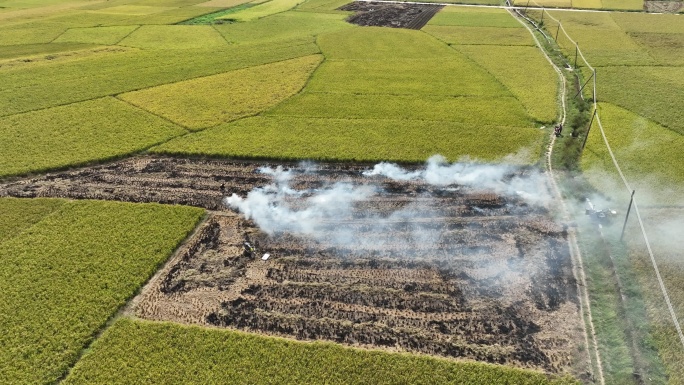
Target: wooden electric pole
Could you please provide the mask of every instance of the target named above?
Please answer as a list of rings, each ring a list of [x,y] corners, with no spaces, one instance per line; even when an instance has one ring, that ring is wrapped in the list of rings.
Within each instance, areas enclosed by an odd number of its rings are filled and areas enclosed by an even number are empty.
[[[622,243],[624,235],[627,223],[630,213],[633,202],[633,197],[635,193],[635,190],[633,190],[631,194],[630,202],[628,208],[623,226],[621,235],[620,240]]]

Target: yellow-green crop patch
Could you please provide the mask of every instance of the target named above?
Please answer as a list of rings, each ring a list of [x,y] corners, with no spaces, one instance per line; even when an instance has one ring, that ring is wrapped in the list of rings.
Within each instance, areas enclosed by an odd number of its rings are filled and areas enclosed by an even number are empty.
[[[203,7],[226,8],[229,8],[246,3],[250,2],[252,0],[210,0],[195,5]]]
[[[635,182],[635,189],[658,190],[667,191],[674,186],[684,185],[684,163],[677,160],[684,145],[684,136],[659,125],[627,110],[608,103],[600,103],[601,120],[612,148],[628,180]],[[600,134],[598,125],[594,123],[583,154],[581,164],[592,183],[604,191],[611,188],[617,180],[608,185],[602,170],[614,170],[613,164]],[[682,198],[664,195],[657,198],[669,201]]]
[[[455,46],[458,50],[464,53],[491,73],[521,102],[529,114],[538,121],[548,123],[553,122],[557,116],[558,102],[558,77],[549,64],[536,47],[508,46]],[[524,67],[518,64],[525,62]]]
[[[42,65],[18,68],[0,69],[0,82],[3,86],[0,90],[0,116],[86,100],[184,80],[197,77],[212,75],[236,69],[319,53],[318,49],[311,38],[264,44],[233,46],[226,46],[220,49],[185,50],[180,53],[176,50],[123,50],[102,55],[96,55],[71,61],[49,62]]]
[[[109,14],[122,15],[130,15],[135,16],[148,15],[162,12],[174,9],[174,7],[153,6],[135,5],[121,5],[118,6],[103,8],[93,12]]]
[[[0,26],[0,46],[49,43],[65,31],[67,27],[61,24],[45,22],[34,22],[17,25]]]
[[[457,384],[517,384],[521,385],[576,384],[575,380],[549,377],[543,373],[487,364],[451,361],[424,356],[397,354],[378,351],[346,348],[330,343],[306,343],[230,331],[133,320],[124,318],[117,321],[94,345],[94,349],[79,362],[64,383],[68,385],[83,384],[104,384],[155,383],[176,384],[199,383],[302,384]]]
[[[684,67],[621,67],[608,67],[597,69],[597,76],[601,81],[601,86],[598,90],[598,98],[627,109],[656,122],[684,136],[684,111],[681,107],[681,102],[684,98],[684,85],[681,80],[684,75]]]
[[[0,151],[3,155],[0,159],[0,176],[12,175],[46,170],[123,156],[149,147],[185,132],[182,128],[121,101],[110,97],[0,118]]]
[[[66,201],[63,200],[38,198],[34,199],[0,198],[0,243],[16,236],[39,221],[44,217],[60,208]]]
[[[675,33],[684,34],[684,23],[681,22],[681,16],[676,15],[664,14],[632,13],[614,13],[610,15],[614,21],[626,32],[640,32],[663,33]]]
[[[338,8],[350,2],[347,0],[307,0],[296,7],[297,10],[305,11],[318,12],[322,12],[342,14],[348,14],[351,12],[343,11],[339,11]]]
[[[420,59],[433,58],[437,60],[453,57],[454,53],[447,45],[420,31],[377,27],[363,27],[319,35],[317,42],[327,59],[378,60],[413,59]]]
[[[139,28],[129,35],[119,43],[120,45],[150,49],[219,49],[227,46],[227,42],[222,37],[215,29],[210,26],[200,25],[144,25]]]
[[[524,27],[505,10],[501,9],[466,8],[458,7],[445,7],[430,20],[428,25],[464,26],[477,27],[521,28]]]
[[[129,34],[139,27],[134,25],[130,25],[128,26],[91,27],[89,28],[73,28],[68,30],[63,34],[58,37],[55,41],[57,43],[61,42],[78,43],[86,43],[108,45],[116,44]]]
[[[478,45],[521,45],[534,46],[534,41],[531,35],[526,29],[520,28],[515,29],[511,28],[503,29],[499,27],[477,27],[436,25],[430,24],[425,26],[422,30],[449,44]]]
[[[644,0],[602,0],[602,9],[617,10],[639,10],[639,11],[643,10]]]
[[[575,8],[595,9],[599,9],[602,8],[603,4],[602,5],[602,0],[572,0],[572,7]]]
[[[121,99],[173,121],[190,129],[198,129],[256,114],[272,106],[293,95],[302,89],[310,75],[322,60],[322,55],[313,55],[300,58],[233,71],[222,74],[185,81],[120,95]]]
[[[92,48],[95,46],[91,44],[65,43],[52,43],[50,44],[37,44],[19,45],[5,46],[0,51],[0,67],[2,66],[4,61],[19,58],[33,58],[37,56],[48,56],[52,57],[56,54],[60,54],[66,52],[82,50]]]
[[[247,43],[262,42],[291,39],[317,35],[324,32],[353,28],[351,24],[344,21],[345,15],[308,12],[289,11],[245,23],[218,24],[213,27],[220,32],[227,41],[238,43]]]
[[[249,21],[275,14],[287,11],[293,8],[306,0],[270,0],[260,4],[224,17],[222,18],[239,21]]]
[[[456,52],[451,58],[441,60],[437,63],[432,59],[377,61],[345,60],[328,60],[316,72],[307,86],[307,91],[319,92],[359,94],[424,95],[482,96],[510,96],[506,89],[492,76],[480,67]]]
[[[52,383],[59,379],[77,359],[80,352],[113,314],[136,292],[193,228],[203,213],[201,209],[150,204],[131,204],[111,202],[79,201],[64,203],[59,209],[16,236],[4,242],[0,251],[0,291],[3,297],[0,306],[0,365],[0,377],[4,383]],[[43,202],[37,200],[36,205],[43,206]]]
[[[628,34],[634,41],[644,47],[645,51],[651,56],[659,62],[665,65],[676,66],[684,66],[684,34],[674,33],[633,32]]]
[[[305,92],[287,100],[266,114],[271,115],[326,118],[383,119],[390,117],[397,119],[424,120],[457,122],[465,125],[490,126],[532,127],[532,123],[519,101],[512,97],[454,97],[450,96],[351,94]]]
[[[532,163],[538,158],[543,132],[532,128],[500,127],[461,124],[449,122],[379,119],[329,119],[282,117],[253,117],[178,138],[152,149],[153,152],[176,154],[206,155],[227,157],[369,161],[388,161],[421,162],[437,152],[453,160],[466,156],[483,160],[501,160],[503,156],[528,148],[528,154],[517,161]]]

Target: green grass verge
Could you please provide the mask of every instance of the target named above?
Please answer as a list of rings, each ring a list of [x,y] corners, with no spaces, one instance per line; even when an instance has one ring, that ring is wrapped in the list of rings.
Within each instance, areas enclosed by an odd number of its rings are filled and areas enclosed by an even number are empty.
[[[539,158],[543,132],[530,128],[498,127],[463,125],[451,122],[404,120],[328,119],[275,117],[253,117],[185,136],[152,149],[152,152],[230,157],[333,160],[421,162],[438,152],[454,161],[464,156],[484,160],[498,160],[523,148],[529,150],[515,159],[506,159],[510,162],[533,163]]]
[[[242,69],[225,73],[147,89],[120,95],[121,99],[166,118],[191,129],[198,129],[256,114],[295,94],[303,88],[310,75],[323,59],[320,54],[290,60]]]
[[[203,213],[201,209],[166,206],[152,204],[142,205],[108,202],[82,201],[63,204],[61,208],[12,239],[5,242],[0,250],[0,291],[2,295],[0,311],[0,379],[6,384],[51,383],[60,378],[77,359],[81,351],[114,313],[124,304],[153,273],[193,228]],[[0,199],[0,207],[7,203]]]
[[[244,45],[237,47],[225,46],[219,50],[213,49],[187,50],[149,50],[141,51],[121,48],[71,60],[49,62],[42,65],[29,65],[0,68],[0,83],[4,85],[0,90],[0,116],[13,114],[101,97],[184,80],[197,77],[212,75],[236,69],[319,53],[319,50],[310,38],[265,44]]]
[[[42,171],[122,156],[141,150],[186,132],[180,127],[113,98],[100,99],[0,118],[0,151],[3,155],[0,159],[0,176],[14,175]]]
[[[161,383],[170,384],[204,383],[269,384],[432,384],[438,383],[461,384],[576,384],[571,378],[550,378],[541,373],[479,363],[449,361],[430,357],[345,348],[331,343],[306,343],[229,331],[132,320],[124,318],[117,321],[94,345],[93,350],[79,362],[64,383],[68,385],[77,384]]]

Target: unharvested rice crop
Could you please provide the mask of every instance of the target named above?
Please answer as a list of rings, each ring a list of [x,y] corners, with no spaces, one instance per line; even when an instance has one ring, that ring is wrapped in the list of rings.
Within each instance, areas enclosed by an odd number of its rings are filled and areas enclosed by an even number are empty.
[[[602,5],[602,0],[572,0],[572,7],[575,8],[581,8],[598,9],[602,8],[603,4]]]
[[[446,7],[432,18],[428,24],[429,25],[463,26],[480,27],[518,28],[524,27],[505,10],[501,9],[464,8],[456,7]]]
[[[57,38],[54,42],[86,43],[108,45],[116,44],[125,37],[139,27],[134,25],[130,25],[128,26],[92,27],[90,28],[73,28],[68,30]]]
[[[447,45],[428,35],[423,32],[403,29],[395,29],[379,27],[362,27],[327,34],[323,34],[318,37],[317,42],[327,59],[378,60],[413,59],[424,59],[431,58],[435,60],[454,57],[454,53]]]
[[[40,171],[122,156],[149,147],[185,132],[182,128],[121,101],[111,98],[100,99],[0,118],[0,151],[3,155],[0,159],[0,176],[20,174]]]
[[[518,28],[520,29],[493,27],[484,27],[452,26],[428,24],[422,30],[449,44],[480,45],[521,45],[534,46],[534,41],[529,33],[526,29]]]
[[[658,63],[648,53],[631,38],[616,27],[610,29],[581,27],[568,22],[563,21],[563,26],[577,43],[579,48],[592,66],[608,66],[618,64],[622,65],[641,66],[652,65]],[[567,57],[574,61],[576,46],[566,39],[565,36],[560,36],[559,42]],[[582,59],[578,57],[578,66],[584,66]]]
[[[653,191],[657,199],[671,202],[681,198],[681,192],[672,195],[671,188],[684,185],[684,163],[677,160],[684,145],[684,140],[681,134],[672,131],[632,112],[608,103],[600,103],[601,120],[612,148],[628,180],[632,181],[636,190]],[[615,170],[599,130],[598,124],[594,123],[589,136],[581,164],[593,184],[604,191],[611,191],[618,181],[606,179],[602,170]],[[648,193],[642,196],[647,200]],[[659,189],[663,194],[658,194]]]
[[[210,0],[195,5],[205,7],[225,8],[229,8],[237,6],[246,3],[250,2],[252,0]]]
[[[55,62],[47,65],[10,68],[0,68],[0,82],[3,86],[0,90],[0,116],[7,115],[110,95],[224,72],[236,69],[319,53],[318,49],[311,38],[276,43],[245,45],[238,47],[226,46],[219,50],[212,49],[188,50],[181,54],[175,50],[146,50],[142,51],[113,48],[106,52],[88,57],[80,57],[76,60]],[[36,79],[49,79],[49,81],[36,81]]]
[[[643,47],[646,51],[651,56],[664,66],[684,66],[684,34],[678,33],[662,33],[640,32],[633,32],[628,34],[635,42]]]
[[[216,75],[156,87],[120,95],[120,98],[143,109],[154,113],[190,129],[198,129],[256,114],[276,104],[300,91],[311,74],[323,59],[320,54],[280,62],[247,68]]]
[[[644,0],[601,0],[603,9],[616,10],[643,10]]]
[[[377,61],[347,60],[329,60],[322,65],[312,78],[307,87],[307,91],[355,94],[421,95],[484,96],[501,96],[510,95],[492,75],[455,51],[451,58],[442,60],[437,67],[432,59]]]
[[[192,383],[361,384],[433,384],[437,383],[490,384],[512,383],[519,384],[576,384],[572,379],[549,377],[542,373],[478,363],[448,361],[424,356],[393,354],[377,351],[345,348],[331,343],[308,343],[258,336],[239,332],[207,329],[123,318],[119,320],[96,342],[93,350],[80,361],[65,381],[66,385],[81,384],[155,383],[178,384]]]
[[[118,44],[121,45],[149,49],[218,49],[226,47],[227,43],[217,31],[210,26],[167,25],[145,25],[136,30]]]
[[[309,11],[319,13],[325,12],[328,13],[347,14],[350,12],[340,11],[339,12],[338,8],[350,2],[347,0],[308,0],[298,5],[296,9],[300,11]]]
[[[48,56],[53,57],[57,54],[60,54],[66,52],[90,49],[95,47],[91,44],[59,43],[53,43],[49,44],[39,44],[17,45],[3,47],[0,51],[0,67],[6,64],[8,60],[19,58],[25,58],[29,57],[32,59],[39,56]]]
[[[117,6],[103,8],[92,12],[109,14],[122,15],[128,15],[137,16],[148,15],[162,12],[174,9],[174,7],[155,6],[137,5],[121,5]]]
[[[505,46],[457,46],[458,50],[464,53],[477,63],[486,69],[514,95],[523,105],[531,117],[540,122],[549,123],[555,120],[558,107],[557,76],[549,64],[536,47]],[[525,62],[524,67],[518,64]]]
[[[0,46],[16,45],[21,44],[32,44],[49,43],[63,33],[67,29],[64,25],[46,22],[33,22],[17,25],[6,25],[0,27]]]
[[[599,101],[603,100],[627,109],[656,122],[680,134],[684,134],[684,111],[681,107],[681,102],[684,98],[684,85],[681,80],[684,73],[683,67],[607,67],[597,70],[597,77],[602,85],[598,90]]]
[[[331,93],[305,92],[287,100],[266,114],[270,115],[330,118],[350,118],[383,119],[390,117],[397,119],[443,121],[457,122],[467,125],[479,125],[525,127],[531,127],[532,123],[518,100],[512,97],[498,97],[494,98],[409,95],[340,94]]]
[[[306,0],[271,0],[230,15],[223,17],[227,19],[239,21],[249,21],[290,10]]]
[[[677,15],[636,13],[614,13],[610,15],[614,21],[626,32],[640,32],[663,33],[673,33],[684,34],[684,23],[681,22],[681,17]]]
[[[330,119],[279,117],[253,117],[179,138],[152,149],[153,152],[176,154],[207,155],[229,157],[369,161],[419,162],[438,152],[455,161],[464,155],[483,160],[497,160],[526,147],[528,152],[520,155],[518,162],[532,163],[538,158],[543,132],[530,128],[481,126],[459,124],[452,122],[440,122],[408,120]]]
[[[292,39],[313,36],[326,32],[352,28],[352,25],[344,21],[345,15],[308,12],[289,11],[255,20],[247,23],[217,24],[213,27],[222,34],[226,40],[235,43],[250,43]]]
[[[0,303],[0,360],[0,377],[3,383],[52,383],[59,379],[76,360],[80,352],[118,308],[123,305],[152,274],[194,227],[204,211],[195,208],[88,201],[64,203],[59,209],[16,236],[4,242],[0,251],[0,290],[3,299]]]
[[[45,199],[41,198],[31,199],[0,198],[0,243],[4,242],[11,238],[15,237],[47,215],[59,209],[66,201],[57,199]]]

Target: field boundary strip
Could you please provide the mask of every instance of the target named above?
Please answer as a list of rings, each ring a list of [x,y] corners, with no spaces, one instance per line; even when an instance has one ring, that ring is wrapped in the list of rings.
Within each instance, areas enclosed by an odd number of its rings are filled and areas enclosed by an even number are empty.
[[[603,372],[603,366],[598,347],[595,326],[593,320],[590,301],[587,288],[588,288],[584,265],[580,249],[577,242],[577,238],[574,230],[571,227],[568,231],[569,235],[569,244],[572,256],[577,259],[573,262],[574,268],[573,274],[579,273],[580,279],[577,285],[579,295],[580,311],[582,319],[582,327],[584,334],[587,351],[589,351],[589,334],[587,331],[585,317],[585,306],[586,308],[586,315],[591,331],[592,349],[595,357],[599,380],[602,385],[605,385],[605,378]],[[512,14],[514,12],[521,17],[527,19],[519,12],[513,9],[508,9],[512,16],[530,32],[537,46],[559,77],[561,86],[559,91],[561,107],[559,122],[564,125],[567,116],[566,97],[566,92],[567,82],[561,70],[551,59],[543,48],[537,37],[527,24]],[[557,183],[552,164],[552,155],[556,137],[552,132],[546,155],[546,164],[548,168],[550,181],[555,193],[559,198],[564,216],[567,221],[571,217]],[[593,370],[593,366],[590,361],[589,368],[592,376],[594,375]]]
[[[604,130],[600,117],[598,106],[596,84],[596,69],[590,65],[575,41],[571,38],[562,25],[562,23],[547,12],[546,15],[557,23],[565,36],[574,44],[579,55],[587,66],[593,73],[593,104],[595,117],[601,133],[602,137],[612,161],[626,189],[627,193],[631,194],[633,190],[623,172],[613,152]],[[682,346],[684,348],[684,335],[664,282],[660,273],[660,270],[655,259],[638,206],[637,199],[633,197],[633,204],[640,228],[641,233],[646,245],[656,276],[658,282]]]

